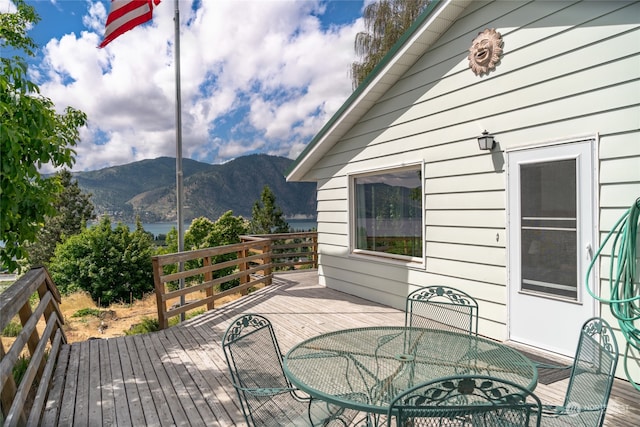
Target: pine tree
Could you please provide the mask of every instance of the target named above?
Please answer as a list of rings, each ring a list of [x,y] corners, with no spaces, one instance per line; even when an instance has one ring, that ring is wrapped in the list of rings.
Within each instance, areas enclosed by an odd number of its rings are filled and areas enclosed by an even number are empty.
[[[250,233],[255,234],[287,233],[289,230],[289,225],[285,220],[282,210],[276,205],[276,198],[269,186],[265,185],[262,191],[260,200],[255,202],[252,209],[252,218],[250,222]]]
[[[48,265],[50,260],[53,256],[56,246],[70,236],[78,234],[86,227],[87,221],[95,219],[94,207],[90,199],[90,194],[83,193],[76,180],[72,180],[72,174],[66,168],[49,179],[57,179],[64,190],[57,196],[53,204],[56,212],[55,216],[45,218],[45,225],[39,232],[35,242],[27,246],[31,266]]]

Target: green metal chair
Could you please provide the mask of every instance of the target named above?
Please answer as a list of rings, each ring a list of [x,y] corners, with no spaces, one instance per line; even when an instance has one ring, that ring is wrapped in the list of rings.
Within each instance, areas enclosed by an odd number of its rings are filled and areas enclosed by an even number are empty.
[[[512,382],[487,376],[475,375],[465,375],[442,378],[418,385],[395,397],[389,408],[387,420],[388,427],[392,427],[394,418],[398,427],[412,426],[417,427],[468,427],[497,427],[540,426],[541,412],[541,401],[530,391]]]
[[[563,405],[559,406],[544,405],[543,410],[543,426],[571,426],[598,427],[603,425],[619,355],[617,343],[611,327],[604,319],[595,317],[586,321],[582,327],[570,378]]]
[[[477,335],[478,321],[478,305],[476,300],[466,293],[454,288],[443,286],[426,286],[411,292],[406,299],[405,326],[413,328],[437,328],[449,330],[456,332],[466,332]]]
[[[265,317],[255,314],[245,314],[235,319],[226,330],[222,343],[232,382],[237,392],[244,417],[249,426],[329,426],[338,425],[346,427],[357,412],[331,405],[305,395],[291,384],[284,374],[281,351],[271,322]]]

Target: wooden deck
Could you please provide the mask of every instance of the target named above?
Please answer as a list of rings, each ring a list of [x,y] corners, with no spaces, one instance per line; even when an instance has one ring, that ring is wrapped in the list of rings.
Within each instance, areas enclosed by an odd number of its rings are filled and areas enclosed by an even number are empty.
[[[220,341],[230,321],[240,314],[250,312],[263,314],[272,321],[283,352],[303,339],[325,332],[350,327],[404,324],[404,312],[319,286],[315,270],[278,274],[272,285],[177,326],[155,333],[117,338],[92,340],[65,346],[61,352],[42,425],[83,426],[173,426],[245,426],[229,376]],[[640,422],[639,394],[625,381],[617,380],[605,422],[606,426],[639,426]],[[567,379],[548,385],[539,385],[536,392],[545,403],[558,403],[566,387]]]

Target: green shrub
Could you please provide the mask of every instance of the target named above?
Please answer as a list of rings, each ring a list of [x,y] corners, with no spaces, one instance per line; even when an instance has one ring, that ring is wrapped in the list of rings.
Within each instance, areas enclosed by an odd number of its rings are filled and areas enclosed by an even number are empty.
[[[140,323],[131,326],[129,330],[125,331],[125,335],[130,335],[143,334],[160,330],[159,320],[145,317],[141,321]],[[189,319],[198,315],[202,314],[207,310],[203,309],[199,309],[188,313],[185,316],[185,320]],[[179,322],[179,316],[175,316],[170,318],[168,322],[169,326],[176,326]]]
[[[99,317],[101,313],[99,309],[91,308],[84,308],[75,312],[72,316],[73,318],[91,316]]]
[[[31,358],[25,355],[20,355],[13,368],[12,372],[16,386],[20,384],[28,368]],[[44,357],[45,363],[48,359],[49,355],[49,349],[44,353]]]
[[[131,335],[142,334],[157,331],[160,329],[158,320],[150,318],[145,317],[140,321],[142,322],[131,326],[129,330],[125,331],[125,335]]]
[[[185,314],[185,320],[187,320],[204,313],[207,310],[203,309],[199,309],[192,311]],[[174,326],[178,324],[179,322],[180,317],[179,316],[175,316],[171,318],[170,318],[168,322],[169,326]]]
[[[17,337],[22,330],[22,326],[19,322],[10,321],[2,331],[1,335],[5,337]]]
[[[113,303],[135,299],[142,299],[144,295],[154,290],[153,274],[151,258],[155,251],[151,239],[142,227],[141,223],[137,221],[135,231],[131,232],[125,224],[119,223],[113,228],[109,217],[105,216],[100,223],[84,230],[79,234],[73,235],[56,247],[55,254],[49,265],[49,271],[60,292],[65,295],[81,289],[89,293],[93,301],[105,307]]]
[[[13,368],[13,375],[15,383],[19,385],[21,381],[25,374],[31,359],[25,355],[21,355],[16,362]]]

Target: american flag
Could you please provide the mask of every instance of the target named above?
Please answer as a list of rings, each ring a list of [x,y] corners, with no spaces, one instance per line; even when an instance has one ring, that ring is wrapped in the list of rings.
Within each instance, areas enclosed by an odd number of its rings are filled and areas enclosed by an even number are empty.
[[[158,5],[161,0],[111,0],[111,9],[106,22],[104,38],[98,48],[102,48],[119,36],[135,27],[152,19],[153,5]]]

